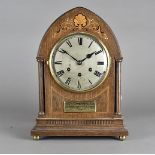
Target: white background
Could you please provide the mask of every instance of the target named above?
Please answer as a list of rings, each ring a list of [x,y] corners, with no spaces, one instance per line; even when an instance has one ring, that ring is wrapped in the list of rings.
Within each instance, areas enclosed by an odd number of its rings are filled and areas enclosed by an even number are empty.
[[[155,30],[155,0],[149,0],[83,0],[34,0],[0,0],[0,75],[0,153],[155,153],[155,86],[154,82],[155,78]],[[122,112],[124,115],[125,122],[130,134],[127,140],[123,142],[109,138],[50,138],[38,141],[31,140],[30,131],[34,125],[38,110],[38,78],[36,56],[40,41],[46,30],[56,18],[65,12],[77,6],[82,6],[91,10],[103,18],[110,26],[114,32],[119,42],[122,52],[124,58],[123,62],[122,77],[122,91],[123,95]]]

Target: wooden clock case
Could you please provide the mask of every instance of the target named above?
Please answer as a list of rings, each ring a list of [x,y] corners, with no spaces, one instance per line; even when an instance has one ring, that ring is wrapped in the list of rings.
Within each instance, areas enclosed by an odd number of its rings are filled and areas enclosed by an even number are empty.
[[[38,64],[39,80],[39,111],[35,127],[32,129],[31,134],[35,140],[45,136],[112,136],[119,137],[122,141],[128,135],[128,131],[124,128],[123,121],[121,114],[121,67],[122,57],[119,46],[115,37],[112,31],[108,25],[98,16],[94,13],[87,9],[81,7],[77,7],[67,12],[61,16],[49,27],[41,41],[37,57]],[[62,38],[73,33],[87,33],[92,35],[101,40],[107,48],[111,59],[110,68],[107,77],[103,83],[96,88],[91,91],[81,93],[77,92],[73,92],[66,90],[57,84],[53,78],[50,72],[49,65],[49,59],[50,53],[55,44]],[[96,112],[69,112],[71,113],[64,112],[64,101],[96,101]]]

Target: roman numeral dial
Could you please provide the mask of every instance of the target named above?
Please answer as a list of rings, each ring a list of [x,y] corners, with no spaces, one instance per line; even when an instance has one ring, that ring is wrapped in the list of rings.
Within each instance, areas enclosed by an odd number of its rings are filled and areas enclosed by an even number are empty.
[[[104,62],[103,61],[99,61],[98,60],[97,65],[104,65]]]
[[[68,39],[66,42],[70,48],[71,46],[72,48],[72,45],[70,41]]]
[[[91,41],[88,47],[89,49],[94,41]]]
[[[69,76],[68,78],[65,83],[65,84],[69,85],[71,81],[71,78]]]
[[[57,72],[57,74],[60,78],[64,73],[64,72],[65,71],[61,70]]]
[[[79,79],[78,81],[77,88],[80,89],[81,89],[81,85]]]
[[[78,38],[78,44],[81,45],[82,45],[83,41],[83,38],[79,37],[81,38]]]
[[[100,54],[101,52],[102,54],[102,50],[98,50],[100,51],[96,51],[95,54],[96,55]]]
[[[58,64],[58,65],[63,63],[61,62],[63,61],[55,61],[54,64]]]
[[[99,77],[103,74],[98,71],[95,71],[94,74],[95,75],[98,77]]]
[[[75,91],[79,92],[91,90],[95,88],[105,79],[105,75],[107,75],[107,73],[109,66],[109,55],[107,49],[101,43],[98,39],[93,36],[85,34],[81,34],[80,33],[76,34],[73,34],[61,39],[55,46],[51,52],[50,58],[51,62],[50,65],[50,69],[52,73],[52,75],[55,80],[61,87],[67,91],[72,90],[70,91]]]

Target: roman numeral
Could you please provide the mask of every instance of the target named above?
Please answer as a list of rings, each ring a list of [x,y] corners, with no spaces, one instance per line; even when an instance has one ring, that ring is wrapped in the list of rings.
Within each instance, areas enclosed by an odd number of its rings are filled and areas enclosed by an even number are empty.
[[[58,51],[62,53],[68,53],[63,49],[59,49]]]
[[[96,55],[102,52],[102,50],[98,50],[100,51],[95,52],[95,56]]]
[[[78,44],[81,45],[82,45],[83,39],[84,38],[78,38]]]
[[[55,62],[53,63],[55,64],[62,64],[62,61],[57,61]]]
[[[97,62],[97,65],[104,65],[104,62]]]
[[[88,47],[89,49],[91,45],[92,45],[93,41],[92,40]]]
[[[66,80],[65,84],[69,85],[71,80],[71,78],[69,76],[67,80]]]
[[[68,39],[66,42],[70,48],[71,46],[72,48],[72,45],[70,41]]]
[[[64,72],[65,71],[61,70],[57,72],[57,74],[60,78],[64,73]]]
[[[80,89],[81,89],[81,85],[78,79],[78,84],[77,88]]]
[[[99,77],[103,74],[98,71],[95,71],[94,74],[95,75],[98,77]]]
[[[88,78],[89,83],[92,84],[92,83]]]

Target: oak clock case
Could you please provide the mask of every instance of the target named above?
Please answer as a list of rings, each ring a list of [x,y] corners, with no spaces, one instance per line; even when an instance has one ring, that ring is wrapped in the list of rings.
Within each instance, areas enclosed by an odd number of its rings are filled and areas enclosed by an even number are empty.
[[[121,114],[121,67],[122,57],[118,43],[112,31],[105,21],[95,14],[86,8],[78,7],[67,12],[61,16],[49,27],[41,41],[37,57],[39,77],[39,111],[35,127],[31,130],[31,134],[35,140],[41,137],[50,136],[113,136],[119,138],[120,140],[124,140],[128,134],[128,130],[124,128],[122,115]]]

